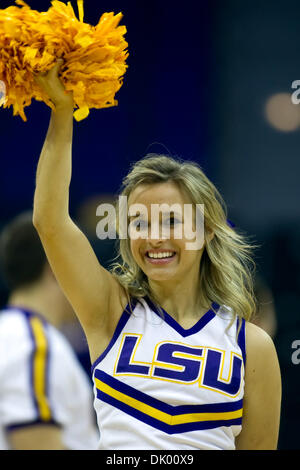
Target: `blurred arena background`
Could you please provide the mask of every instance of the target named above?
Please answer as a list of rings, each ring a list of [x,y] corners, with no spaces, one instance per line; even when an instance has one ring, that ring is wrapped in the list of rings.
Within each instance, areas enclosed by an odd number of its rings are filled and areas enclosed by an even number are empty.
[[[95,25],[104,11],[122,12],[128,31],[126,36],[129,46],[128,68],[123,86],[117,95],[120,106],[104,110],[92,110],[88,119],[74,124],[73,171],[70,199],[71,214],[89,237],[100,260],[107,265],[114,254],[114,245],[96,239],[96,206],[117,192],[130,164],[149,152],[168,153],[197,161],[219,189],[228,205],[228,218],[260,246],[256,251],[257,275],[257,291],[261,307],[256,321],[272,335],[278,351],[283,383],[282,413],[279,449],[299,449],[300,393],[300,365],[292,361],[292,343],[300,338],[300,105],[292,104],[292,81],[300,80],[299,45],[299,23],[300,5],[298,1],[209,0],[187,1],[180,6],[169,0],[159,1],[114,0],[97,2],[85,0],[85,21]],[[28,122],[12,116],[12,110],[0,110],[0,228],[18,213],[32,208],[36,166],[49,121],[50,109],[35,101],[26,111]],[[66,330],[88,372],[90,366],[85,343],[75,330],[67,325]],[[29,6],[40,11],[47,10],[51,3],[47,0],[28,0]],[[5,304],[7,296],[6,286],[0,281],[0,307]],[[1,0],[1,8],[5,8],[14,2]]]

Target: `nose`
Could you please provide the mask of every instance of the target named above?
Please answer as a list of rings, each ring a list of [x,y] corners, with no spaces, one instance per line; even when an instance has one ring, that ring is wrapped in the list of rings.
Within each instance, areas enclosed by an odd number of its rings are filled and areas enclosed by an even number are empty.
[[[170,230],[158,221],[152,221],[149,227],[148,235],[147,240],[152,243],[157,244],[155,245],[160,244],[164,241],[170,239]]]
[[[154,239],[148,238],[147,241],[147,251],[152,250],[156,250],[162,248],[163,240],[161,239]]]

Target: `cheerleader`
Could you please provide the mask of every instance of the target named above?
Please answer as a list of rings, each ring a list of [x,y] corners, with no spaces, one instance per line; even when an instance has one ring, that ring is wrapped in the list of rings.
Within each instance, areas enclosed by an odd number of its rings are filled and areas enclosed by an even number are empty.
[[[251,247],[226,221],[226,209],[219,193],[197,164],[160,155],[150,155],[134,164],[124,179],[122,194],[128,203],[128,213],[124,215],[129,227],[120,237],[120,263],[107,270],[101,266],[87,239],[70,217],[68,208],[71,171],[73,120],[73,101],[71,93],[66,93],[58,77],[59,63],[46,75],[39,75],[36,80],[55,105],[37,169],[33,222],[39,234],[51,266],[64,292],[77,314],[87,337],[92,365],[96,409],[101,436],[99,449],[277,449],[281,396],[281,381],[277,355],[271,338],[261,329],[249,321],[255,308],[251,276]],[[200,207],[204,208],[204,219],[196,219]],[[153,216],[152,209],[163,208],[158,217]],[[193,211],[185,212],[186,207],[192,207]]]

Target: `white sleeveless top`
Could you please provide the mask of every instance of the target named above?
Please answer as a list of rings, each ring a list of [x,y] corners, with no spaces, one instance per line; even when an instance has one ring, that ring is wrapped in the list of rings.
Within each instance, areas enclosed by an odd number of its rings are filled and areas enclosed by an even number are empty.
[[[240,331],[237,338],[238,319],[230,326],[232,315],[228,308],[212,304],[212,309],[205,313],[193,327],[188,329],[182,328],[167,312],[163,311],[163,317],[149,299],[141,299],[132,306],[132,314],[128,305],[121,317],[108,347],[92,366],[94,386],[94,403],[101,437],[99,448],[105,450],[126,450],[135,449],[158,450],[235,449],[235,438],[241,431],[244,388],[245,344],[245,323],[243,319]]]

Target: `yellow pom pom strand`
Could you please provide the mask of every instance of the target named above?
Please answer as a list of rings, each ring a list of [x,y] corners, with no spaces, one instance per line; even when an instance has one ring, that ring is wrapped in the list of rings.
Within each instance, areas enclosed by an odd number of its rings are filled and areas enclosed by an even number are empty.
[[[76,121],[80,121],[86,118],[89,114],[89,110],[88,106],[83,106],[85,107],[80,108],[73,113],[73,115],[76,120]]]
[[[84,11],[83,0],[77,0],[77,4],[79,16],[79,21],[82,22],[83,22],[84,18]]]

